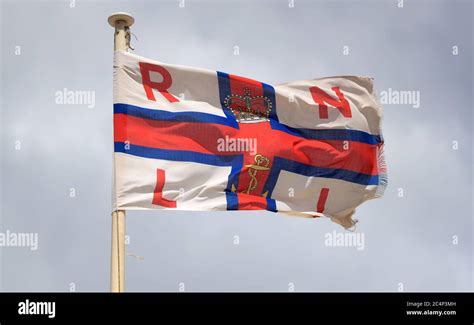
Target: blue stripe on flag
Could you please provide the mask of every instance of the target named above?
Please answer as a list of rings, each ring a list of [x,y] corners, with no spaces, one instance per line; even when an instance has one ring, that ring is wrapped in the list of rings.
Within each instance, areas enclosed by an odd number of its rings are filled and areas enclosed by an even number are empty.
[[[238,128],[238,124],[233,116],[227,118],[210,114],[195,112],[171,112],[163,110],[149,109],[127,104],[114,104],[114,114],[124,114],[135,117],[153,120],[176,122],[210,123]],[[363,131],[346,129],[306,129],[292,128],[282,124],[271,118],[270,122],[271,128],[296,136],[313,140],[327,140],[354,141],[369,144],[380,144],[383,140],[380,135],[372,135]]]
[[[231,88],[230,84],[229,75],[226,73],[217,71],[219,90],[219,94],[221,106],[224,113],[231,122],[232,120],[233,126],[232,124],[233,127],[238,129],[239,128],[238,123],[230,109],[225,106],[224,102],[226,97],[230,95],[231,95]]]
[[[343,129],[315,129],[293,128],[285,125],[271,119],[270,122],[272,129],[278,130],[289,134],[307,139],[316,140],[328,140],[351,141],[359,142],[369,144],[379,144],[383,141],[380,135],[374,135],[361,131],[357,130]]]
[[[278,117],[276,113],[277,109],[276,108],[276,104],[275,91],[273,86],[263,83],[262,84],[263,92],[263,96],[268,98],[271,101],[272,105],[269,116],[271,121],[278,123]]]
[[[308,165],[298,162],[279,157],[274,157],[273,164],[270,173],[265,184],[262,192],[268,191],[268,197],[271,197],[280,173],[283,170],[310,177],[320,177],[325,178],[338,179],[363,185],[379,185],[379,176],[360,173],[355,172],[343,169],[326,168]]]
[[[277,212],[276,203],[276,201],[275,200],[268,197],[267,196],[266,202],[267,200],[267,209],[268,211]]]
[[[196,112],[172,112],[163,110],[149,109],[127,104],[114,104],[114,114],[123,114],[140,118],[163,121],[181,122],[204,123],[209,123],[225,125],[230,127],[239,128],[234,118],[234,123],[228,118],[211,114]]]
[[[228,210],[238,210],[238,200],[237,193],[230,191],[226,191],[227,209]]]

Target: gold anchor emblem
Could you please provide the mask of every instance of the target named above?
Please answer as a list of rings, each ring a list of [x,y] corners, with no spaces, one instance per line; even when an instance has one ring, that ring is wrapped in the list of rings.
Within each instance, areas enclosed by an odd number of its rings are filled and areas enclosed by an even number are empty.
[[[248,194],[256,188],[258,184],[258,179],[257,181],[256,175],[258,171],[267,171],[271,168],[269,168],[269,163],[270,163],[268,158],[260,154],[257,154],[254,158],[255,164],[247,165],[245,167],[249,168],[248,172],[251,179],[249,183],[249,185],[247,189],[242,191],[242,193]],[[234,185],[232,185],[232,192],[236,192],[236,189]],[[262,194],[263,197],[267,197],[268,193],[268,191]]]

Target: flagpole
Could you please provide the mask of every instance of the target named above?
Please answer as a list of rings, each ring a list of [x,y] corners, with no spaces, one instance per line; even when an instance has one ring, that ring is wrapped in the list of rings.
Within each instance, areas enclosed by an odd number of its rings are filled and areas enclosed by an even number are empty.
[[[125,274],[125,210],[117,210],[112,212],[112,225],[111,248],[111,261],[110,284],[110,288],[111,292],[124,292]],[[114,41],[114,51],[121,50],[127,51],[130,47],[130,36],[129,27],[133,25],[134,19],[131,15],[123,12],[117,12],[108,17],[108,21],[111,26],[115,28]]]

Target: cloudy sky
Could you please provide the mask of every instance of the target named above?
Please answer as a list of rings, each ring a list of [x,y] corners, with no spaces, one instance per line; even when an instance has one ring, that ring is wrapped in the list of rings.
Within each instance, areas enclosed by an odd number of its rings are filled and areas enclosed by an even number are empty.
[[[364,235],[364,249],[325,246],[325,235],[334,231],[343,233],[344,229],[326,219],[291,218],[267,212],[207,213],[141,211],[127,213],[128,253],[141,257],[128,256],[126,262],[126,291],[177,291],[184,286],[186,291],[319,291],[473,291],[473,152],[472,148],[473,102],[473,1],[426,1],[405,0],[402,8],[398,0],[376,1],[294,1],[294,6],[287,0],[263,1],[207,1],[185,0],[183,8],[178,1],[5,1],[1,2],[1,111],[1,189],[0,232],[38,233],[38,250],[27,247],[0,247],[0,291],[109,291],[112,159],[112,78],[113,30],[107,23],[108,14],[118,11],[128,11],[135,17],[132,44],[137,54],[161,61],[224,71],[272,83],[334,75],[374,76],[377,93],[390,89],[420,92],[420,105],[385,104],[383,125],[390,184],[384,198],[364,203],[356,212],[358,223],[356,232]],[[95,106],[56,104],[55,93],[64,89],[95,92]],[[234,54],[235,45],[239,47],[239,55]]]

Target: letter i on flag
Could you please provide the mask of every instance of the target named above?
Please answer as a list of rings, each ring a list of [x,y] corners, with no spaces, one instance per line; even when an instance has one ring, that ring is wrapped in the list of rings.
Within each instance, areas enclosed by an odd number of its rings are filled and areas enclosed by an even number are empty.
[[[326,216],[345,227],[354,226],[353,215],[356,207],[366,200],[382,196],[387,183],[381,127],[382,110],[374,96],[372,79],[352,76],[332,77],[292,82],[274,86],[254,80],[222,72],[161,63],[123,51],[116,51],[114,59],[114,162],[115,166],[114,209],[126,210],[147,209],[169,209],[194,211],[229,210],[266,210],[310,217]]]

